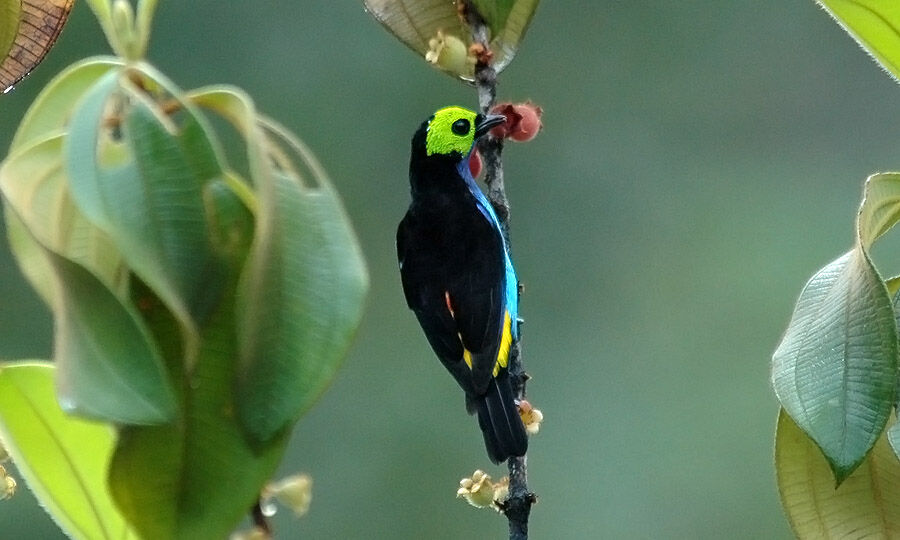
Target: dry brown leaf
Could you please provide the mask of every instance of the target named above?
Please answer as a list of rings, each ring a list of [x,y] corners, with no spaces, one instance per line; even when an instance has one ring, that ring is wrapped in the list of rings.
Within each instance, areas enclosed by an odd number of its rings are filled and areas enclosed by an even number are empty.
[[[19,81],[31,72],[44,58],[57,39],[70,13],[74,0],[22,0],[17,33],[10,49],[0,64],[0,93],[6,93]]]

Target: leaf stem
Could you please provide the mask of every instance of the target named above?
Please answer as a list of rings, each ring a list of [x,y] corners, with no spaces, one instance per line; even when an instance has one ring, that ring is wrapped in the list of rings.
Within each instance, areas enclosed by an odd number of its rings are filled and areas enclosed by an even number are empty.
[[[89,6],[94,13],[112,49],[118,56],[123,57],[124,50],[120,42],[112,20],[112,10],[110,0],[86,0]]]
[[[531,507],[537,499],[527,488],[527,456],[509,458],[507,465],[509,472],[509,495],[501,507],[509,522],[509,540],[528,540],[528,523]],[[492,137],[483,137],[479,143],[479,150],[484,164],[487,195],[500,221],[505,244],[509,251],[509,203],[506,195],[501,155],[503,148],[503,140]],[[497,74],[490,62],[490,54],[480,55],[475,70],[475,82],[481,113],[488,114],[496,99]],[[512,346],[508,364],[514,392],[518,400],[524,400],[526,396],[526,382],[528,378],[523,366],[519,341],[515,340]],[[485,51],[489,49],[488,26],[471,1],[461,0],[464,4],[465,19],[471,29],[473,43],[482,45]],[[522,321],[515,321],[519,326]]]

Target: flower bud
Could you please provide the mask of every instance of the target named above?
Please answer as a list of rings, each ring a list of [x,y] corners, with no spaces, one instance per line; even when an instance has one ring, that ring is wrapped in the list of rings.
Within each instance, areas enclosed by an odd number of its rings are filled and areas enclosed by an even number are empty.
[[[264,504],[268,502],[273,498],[282,505],[292,510],[296,517],[300,517],[307,513],[311,504],[313,482],[310,476],[303,474],[297,474],[282,479],[276,482],[268,484],[263,491]]]
[[[266,531],[259,527],[254,527],[253,529],[238,531],[232,534],[229,538],[229,540],[268,540],[272,538]]]
[[[535,408],[526,400],[521,400],[518,405],[520,416],[525,427],[526,431],[529,435],[535,435],[539,432],[540,426],[543,420],[543,415],[541,411]]]
[[[451,34],[446,34],[442,31],[438,29],[436,37],[429,40],[429,48],[425,55],[427,61],[440,68],[457,74],[470,73],[474,64],[474,59],[469,56],[468,50],[464,42],[459,38]]]
[[[471,478],[463,478],[460,482],[460,487],[457,492],[457,497],[465,499],[469,504],[477,508],[491,507],[496,508],[495,499],[496,488],[489,475],[480,470],[476,470],[473,474]],[[508,489],[508,479],[507,481],[507,491]]]
[[[17,485],[16,481],[12,476],[8,475],[6,469],[2,466],[0,466],[0,501],[13,497],[16,491]]]

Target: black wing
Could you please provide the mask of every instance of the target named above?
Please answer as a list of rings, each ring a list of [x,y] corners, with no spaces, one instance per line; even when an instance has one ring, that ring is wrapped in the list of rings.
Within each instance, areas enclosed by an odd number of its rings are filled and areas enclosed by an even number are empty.
[[[398,259],[404,291],[408,305],[415,313],[434,351],[465,391],[475,395],[483,395],[491,378],[498,351],[504,315],[505,270],[502,237],[476,208],[466,214],[453,216],[452,223],[440,218],[423,220],[409,212],[401,222],[397,234]],[[468,350],[472,365],[471,370],[463,357]]]

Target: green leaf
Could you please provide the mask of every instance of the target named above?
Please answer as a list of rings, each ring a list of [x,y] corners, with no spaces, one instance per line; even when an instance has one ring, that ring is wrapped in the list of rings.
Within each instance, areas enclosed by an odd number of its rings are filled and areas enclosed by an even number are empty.
[[[895,78],[900,77],[900,3],[881,0],[817,0],[854,39],[885,69]]]
[[[55,329],[54,357],[57,364],[60,400],[64,407],[85,416],[123,424],[158,424],[172,419],[176,411],[176,399],[167,376],[159,349],[140,316],[130,304],[121,302],[111,291],[84,268],[60,256],[50,255],[52,263],[60,282],[56,295],[60,304],[54,307]]]
[[[317,398],[336,374],[360,319],[367,286],[367,276],[361,252],[347,217],[324,172],[305,147],[287,131],[264,119],[268,152],[277,164],[270,178],[253,178],[260,188],[257,236],[239,288],[238,327],[241,350],[237,387],[237,416],[252,440],[265,442],[291,425]],[[305,185],[299,171],[288,159],[279,142],[293,151],[313,176],[315,187]]]
[[[41,245],[62,256],[74,261],[88,269],[113,291],[124,291],[127,273],[120,256],[107,236],[87,221],[75,206],[68,191],[68,181],[63,163],[63,135],[55,135],[43,140],[38,140],[14,153],[0,167],[0,189],[3,193],[10,240],[19,265],[32,284],[50,306],[54,305],[54,284],[52,267]]]
[[[367,11],[402,42],[423,57],[432,48],[430,42],[437,37],[439,30],[444,37],[450,36],[461,41],[461,52],[452,54],[453,61],[439,61],[433,64],[451,75],[470,81],[474,78],[474,62],[463,62],[458,60],[459,55],[464,54],[471,41],[471,29],[460,18],[456,3],[442,0],[364,0]],[[538,6],[539,0],[479,0],[476,5],[491,30],[490,47],[493,53],[492,65],[498,73],[511,62]]]
[[[14,84],[23,78],[40,63],[53,45],[67,20],[74,0],[0,0],[0,95],[10,90]],[[11,43],[9,36],[13,33]]]
[[[237,414],[247,434],[257,443],[267,441],[293,423],[318,397],[333,377],[347,349],[362,312],[362,304],[368,284],[363,258],[347,217],[325,173],[309,151],[298,139],[280,126],[257,115],[251,99],[239,91],[223,86],[193,92],[189,99],[219,113],[231,121],[246,138],[253,183],[257,189],[257,223],[253,247],[239,286],[238,329],[241,348],[237,385]]]
[[[828,465],[815,445],[785,412],[780,411],[776,438],[775,459],[778,487],[781,501],[795,535],[801,539],[838,538],[896,538],[900,531],[900,464],[889,447],[885,436],[880,438],[866,460],[836,490]]]
[[[180,126],[145,100],[139,91],[120,90],[118,74],[110,73],[103,77],[88,94],[74,115],[67,144],[67,159],[71,191],[77,206],[90,221],[110,237],[130,268],[147,283],[177,317],[188,333],[193,335],[210,297],[215,297],[217,280],[215,260],[209,240],[203,197],[203,186],[220,173],[218,159],[204,130],[190,110],[184,110]],[[111,100],[123,107],[121,141],[117,141],[115,130],[103,125],[104,111]]]
[[[360,319],[366,287],[365,269],[355,239],[335,194],[329,189],[309,190],[300,186],[295,179],[276,174],[276,197],[273,207],[264,211],[272,219],[269,242],[257,242],[241,285],[242,304],[239,308],[239,330],[242,343],[238,387],[237,415],[253,440],[265,441],[293,423],[317,398],[336,374]]]
[[[123,518],[113,503],[106,481],[106,474],[115,442],[114,432],[111,427],[74,418],[63,413],[55,399],[52,364],[44,362],[0,363],[0,439],[12,457],[16,466],[44,507],[69,536],[81,539],[122,539],[132,536]]]
[[[516,0],[470,0],[489,27],[494,35],[501,32],[513,7],[516,3]]]
[[[93,57],[78,62],[66,68],[52,79],[42,90],[32,103],[16,130],[10,149],[10,154],[27,145],[61,131],[67,126],[73,111],[83,95],[104,75],[112,70],[121,68],[123,61],[112,57]]]
[[[838,485],[861,463],[883,430],[893,405],[898,361],[897,327],[888,290],[867,254],[871,244],[894,225],[900,215],[900,174],[889,173],[870,176],[866,183],[866,194],[857,218],[857,242],[853,249],[821,270],[809,281],[801,294],[785,335],[773,356],[772,379],[776,394],[785,410],[821,449],[832,468]]]
[[[192,373],[182,375],[185,379],[184,391],[190,392],[183,417],[168,425],[148,427],[127,427],[121,430],[119,443],[110,472],[110,485],[119,507],[142,537],[196,540],[225,538],[247,513],[259,495],[261,487],[273,474],[282,456],[287,440],[285,435],[264,446],[251,448],[234,418],[232,393],[235,359],[238,353],[235,332],[235,305],[232,297],[226,295],[203,329],[198,361]],[[168,332],[157,332],[161,339],[171,342],[167,349],[178,349],[179,334],[173,329]]]

